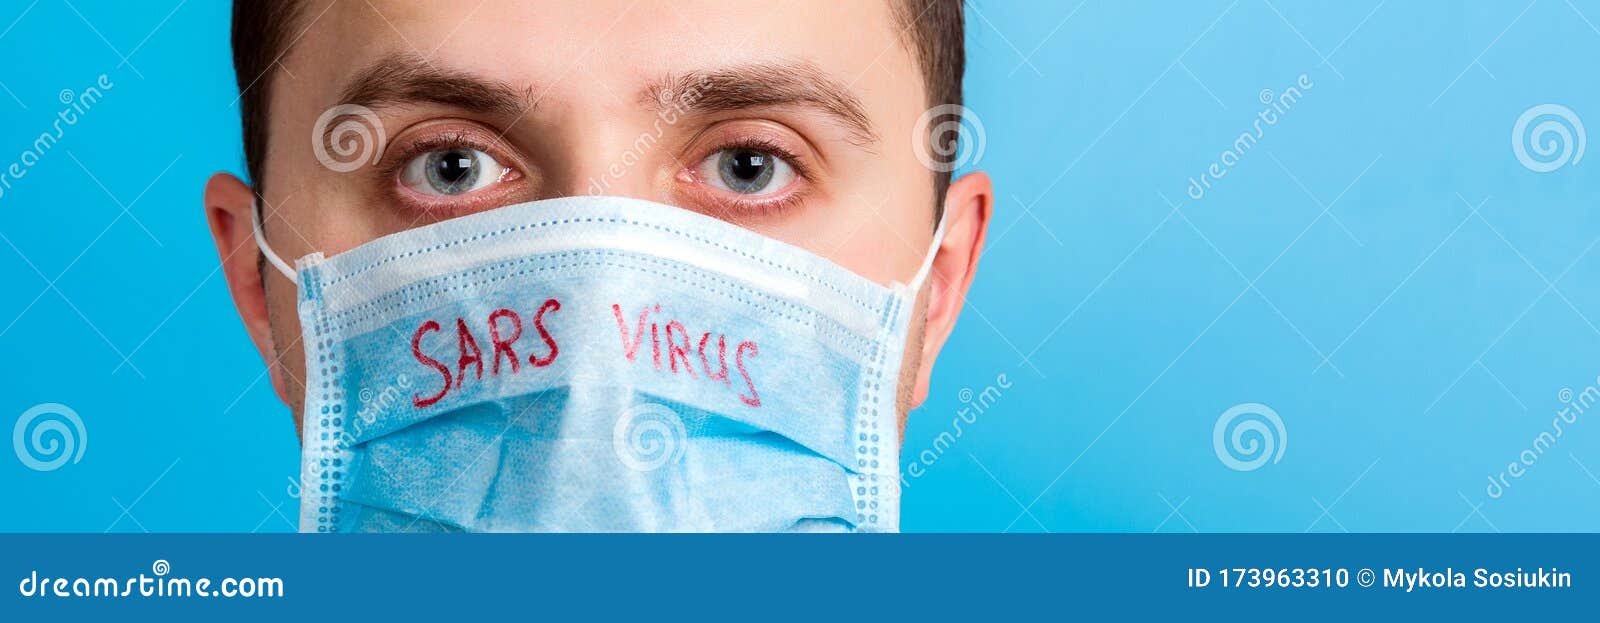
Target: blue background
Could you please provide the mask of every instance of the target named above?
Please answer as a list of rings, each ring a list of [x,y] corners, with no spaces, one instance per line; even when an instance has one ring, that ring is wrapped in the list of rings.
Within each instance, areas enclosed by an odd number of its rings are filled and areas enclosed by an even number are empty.
[[[903,462],[932,463],[906,489],[903,528],[942,531],[1592,531],[1600,528],[1600,425],[1583,414],[1497,498],[1485,489],[1557,417],[1563,389],[1581,393],[1600,376],[1600,311],[1596,155],[1543,174],[1521,165],[1510,144],[1516,119],[1532,106],[1554,102],[1599,125],[1600,2],[1241,2],[978,2],[969,6],[967,103],[982,125],[983,154],[971,165],[993,173],[999,193],[987,251],[964,316],[935,372],[933,397],[911,417]],[[201,185],[213,170],[243,171],[225,2],[10,1],[0,11],[1,164],[10,165],[55,118],[63,88],[80,93],[104,73],[116,85],[0,198],[0,433],[37,403],[64,402],[81,416],[88,438],[82,460],[45,473],[0,454],[1,531],[291,531],[298,452],[293,430],[232,310],[201,210]],[[1283,457],[1249,472],[1228,468],[1211,441],[1219,415],[1242,403],[1266,404],[1283,419]],[[1304,74],[1315,85],[1197,202],[1185,190],[1256,119],[1263,89],[1278,94]],[[996,384],[999,395],[952,443],[938,443],[970,395]]]

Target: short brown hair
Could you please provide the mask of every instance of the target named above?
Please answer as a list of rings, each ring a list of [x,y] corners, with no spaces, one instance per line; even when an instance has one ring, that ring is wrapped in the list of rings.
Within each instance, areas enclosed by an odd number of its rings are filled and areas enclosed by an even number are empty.
[[[902,30],[909,32],[924,81],[928,106],[961,105],[963,100],[963,83],[965,60],[963,0],[893,0],[897,6],[896,16]],[[935,210],[936,218],[942,215],[942,202],[952,177],[948,166],[934,170]],[[935,153],[955,154],[955,149],[935,150]],[[950,140],[955,140],[954,136],[945,135]]]
[[[246,166],[250,181],[259,196],[262,190],[268,134],[271,93],[277,72],[272,69],[288,51],[293,25],[299,21],[298,14],[302,4],[301,0],[235,0],[232,13],[231,42],[233,60],[239,92],[239,104]]]
[[[268,136],[269,101],[276,72],[273,67],[287,52],[304,3],[300,0],[235,0],[233,7],[231,41],[236,80],[240,91],[239,102],[247,171],[252,184],[261,192]],[[896,20],[902,31],[908,34],[923,76],[929,105],[962,104],[962,83],[965,65],[964,29],[962,0],[892,0]],[[951,179],[950,172],[934,171],[935,197],[940,204]]]

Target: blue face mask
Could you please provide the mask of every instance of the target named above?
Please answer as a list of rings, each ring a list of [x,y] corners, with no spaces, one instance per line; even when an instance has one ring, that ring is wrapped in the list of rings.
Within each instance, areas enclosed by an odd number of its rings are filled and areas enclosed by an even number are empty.
[[[306,368],[303,443],[301,531],[668,531],[897,530],[899,513],[897,389],[914,299],[929,270],[932,253],[910,284],[879,285],[813,254],[716,219],[666,205],[614,197],[577,197],[509,206],[390,235],[331,258],[310,254],[293,271],[265,245],[257,216],[256,239],[268,260],[297,283]]]

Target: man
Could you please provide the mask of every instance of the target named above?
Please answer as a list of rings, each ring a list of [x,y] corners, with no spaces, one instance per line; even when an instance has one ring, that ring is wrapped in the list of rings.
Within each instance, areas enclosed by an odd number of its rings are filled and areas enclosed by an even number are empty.
[[[814,253],[878,284],[905,283],[918,269],[942,218],[944,231],[932,259],[930,279],[915,301],[895,402],[900,419],[926,398],[933,363],[954,325],[976,268],[992,206],[991,182],[980,172],[952,181],[946,164],[916,149],[932,130],[927,110],[959,103],[963,66],[962,11],[958,0],[886,0],[878,2],[514,2],[266,0],[235,5],[233,40],[250,183],[221,172],[205,188],[205,207],[233,298],[248,332],[268,364],[274,389],[294,413],[297,428],[305,422],[306,343],[297,314],[295,284],[266,269],[252,236],[253,211],[259,210],[264,241],[289,261],[317,251],[330,258],[383,236],[514,204],[580,195],[633,197],[705,214]]]

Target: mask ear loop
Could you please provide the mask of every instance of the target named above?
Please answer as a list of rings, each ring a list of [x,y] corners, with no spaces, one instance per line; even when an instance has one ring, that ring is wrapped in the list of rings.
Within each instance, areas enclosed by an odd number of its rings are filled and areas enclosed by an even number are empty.
[[[251,211],[253,232],[254,239],[259,249],[268,261],[281,273],[292,282],[297,283],[296,275],[292,268],[278,255],[274,252],[265,240],[261,218],[259,202],[253,198]]]
[[[911,293],[918,293],[931,275],[931,269],[945,234],[947,218],[942,216],[924,259],[918,271],[907,287]]]

